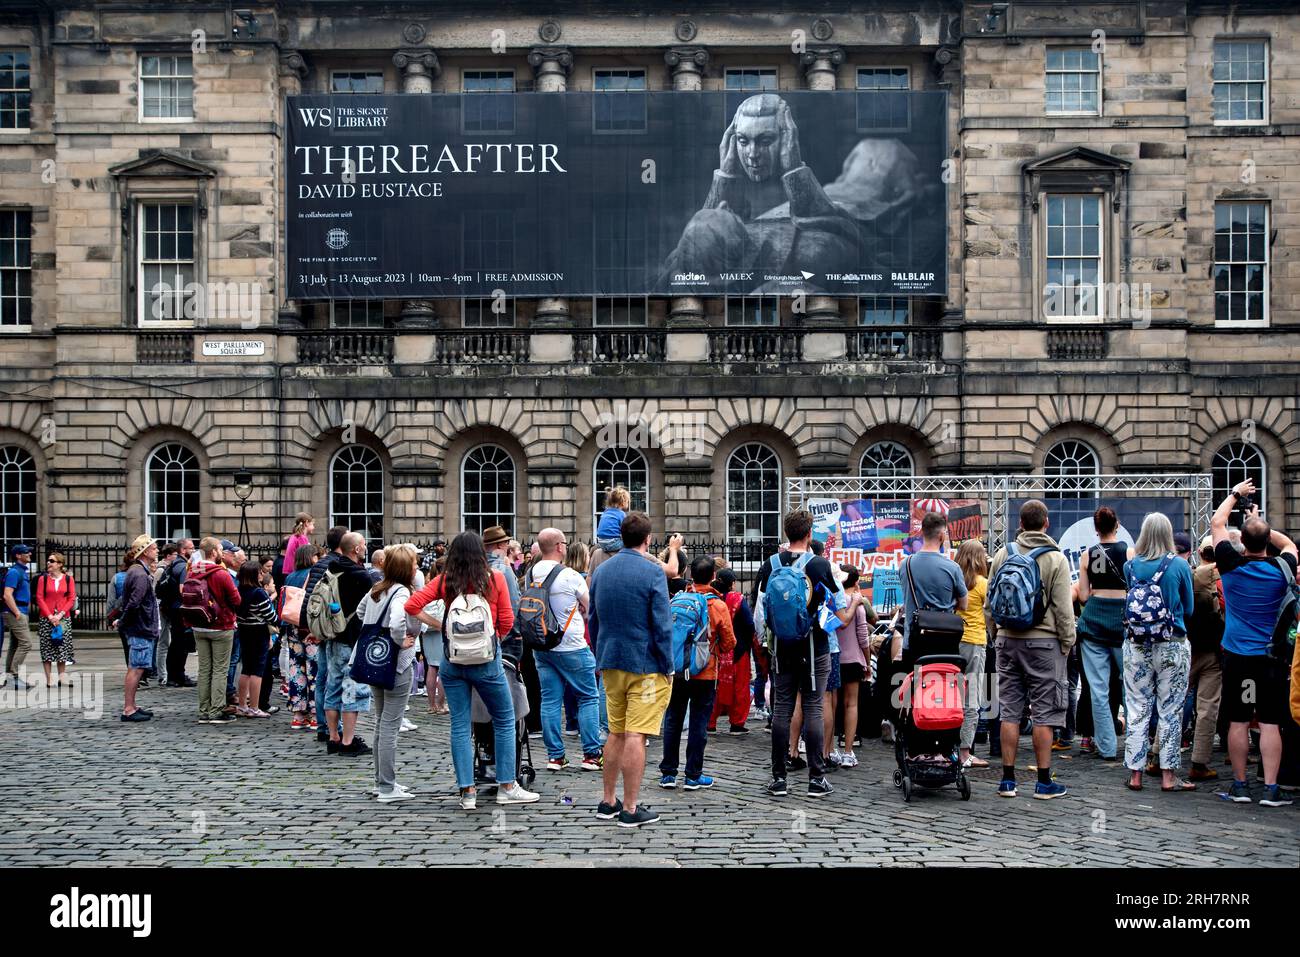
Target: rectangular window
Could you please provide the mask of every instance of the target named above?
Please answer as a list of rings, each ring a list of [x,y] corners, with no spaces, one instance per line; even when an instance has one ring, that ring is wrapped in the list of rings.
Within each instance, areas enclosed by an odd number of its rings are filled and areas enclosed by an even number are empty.
[[[593,327],[643,327],[647,325],[647,298],[643,296],[616,296],[614,297],[594,297],[593,302]]]
[[[0,130],[24,131],[30,129],[31,82],[30,69],[30,53],[26,50],[0,50]]]
[[[779,297],[726,297],[726,324],[730,326],[780,326]]]
[[[338,329],[369,329],[384,328],[384,300],[330,300],[330,327]]]
[[[1266,325],[1268,320],[1269,255],[1268,250],[1268,208],[1264,203],[1216,203],[1215,210],[1214,265],[1215,309],[1216,324],[1251,325]]]
[[[31,323],[32,304],[31,211],[25,209],[0,209],[0,329],[30,328]]]
[[[864,296],[859,298],[859,318],[862,325],[905,325],[909,322],[910,308],[910,301],[909,297],[889,296]]]
[[[145,324],[194,318],[195,310],[190,304],[190,297],[196,293],[194,206],[189,203],[141,203],[137,210],[137,275],[139,322]]]
[[[778,87],[778,77],[776,68],[728,68],[725,72],[725,89],[729,91],[775,91]]]
[[[374,71],[333,71],[331,75],[331,92],[339,94],[378,94],[384,92],[384,76],[382,72]]]
[[[599,69],[594,71],[593,85],[595,92],[608,95],[592,96],[593,129],[598,132],[638,132],[646,130],[646,75],[644,69]]]
[[[515,326],[516,304],[513,298],[467,298],[462,300],[463,308],[462,324],[464,328],[511,328]]]
[[[191,56],[159,55],[141,55],[140,60],[140,82],[139,86],[140,118],[143,121],[193,120],[194,89],[192,61]]]
[[[859,130],[883,131],[888,130],[907,130],[910,126],[909,101],[906,93],[910,87],[909,69],[905,67],[864,67],[857,70],[857,121]]]
[[[1046,199],[1046,281],[1048,296],[1045,301],[1048,315],[1054,318],[1100,318],[1102,314],[1100,293],[1103,276],[1102,260],[1103,240],[1101,221],[1102,199],[1100,195],[1049,194]]]
[[[513,269],[515,217],[513,212],[506,210],[483,209],[463,212],[462,227],[462,251],[464,268],[469,271],[492,273],[507,273]]]
[[[1262,39],[1250,40],[1215,40],[1212,67],[1214,119],[1216,124],[1263,124],[1268,122],[1268,41]]]
[[[1101,115],[1101,56],[1087,48],[1048,48],[1046,55],[1046,114],[1051,115]]]
[[[628,208],[596,209],[593,216],[592,257],[596,287],[599,291],[624,291],[630,289],[644,288],[646,265],[649,260],[648,224],[652,218],[650,211],[637,205]]]
[[[514,131],[514,98],[510,95],[462,97],[463,125],[464,132],[495,133],[509,133]],[[465,71],[462,76],[464,93],[511,94],[515,92],[514,72],[510,70],[495,71]]]

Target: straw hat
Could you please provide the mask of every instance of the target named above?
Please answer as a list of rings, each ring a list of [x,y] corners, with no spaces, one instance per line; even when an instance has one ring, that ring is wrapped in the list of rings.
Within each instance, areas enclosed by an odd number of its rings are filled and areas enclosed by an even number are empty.
[[[128,550],[127,554],[128,560],[134,560],[156,543],[152,537],[145,535],[140,535],[133,540]]]

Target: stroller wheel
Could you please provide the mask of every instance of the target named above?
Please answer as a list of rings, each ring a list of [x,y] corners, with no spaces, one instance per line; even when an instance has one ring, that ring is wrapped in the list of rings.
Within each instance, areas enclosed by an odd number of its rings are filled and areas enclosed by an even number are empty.
[[[972,791],[969,779],[963,774],[958,778],[957,785],[961,798],[964,802],[970,800]]]
[[[528,786],[532,785],[536,777],[536,771],[530,766],[524,766],[521,770],[520,775],[523,779],[525,785]]]
[[[910,803],[913,791],[912,785],[910,777],[904,776],[901,784],[903,800],[908,803]]]
[[[896,769],[893,774],[893,783],[896,788],[901,787],[904,779],[902,771],[898,769]]]

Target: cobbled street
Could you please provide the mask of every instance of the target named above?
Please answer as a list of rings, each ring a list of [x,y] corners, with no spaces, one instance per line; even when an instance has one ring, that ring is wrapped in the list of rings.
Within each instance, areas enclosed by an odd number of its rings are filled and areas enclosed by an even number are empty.
[[[744,738],[716,735],[709,742],[705,768],[718,779],[714,789],[688,793],[657,788],[658,738],[651,741],[644,797],[663,820],[636,832],[594,819],[601,777],[577,770],[547,772],[540,739],[532,741],[540,804],[502,811],[484,794],[475,813],[457,809],[447,741],[450,718],[427,715],[425,698],[413,698],[409,715],[419,729],[401,734],[398,779],[419,791],[413,801],[381,806],[366,792],[373,780],[372,758],[329,757],[309,732],[289,732],[287,714],[225,726],[197,726],[193,688],[142,691],[142,703],[155,711],[155,721],[132,726],[119,723],[123,669],[116,641],[88,638],[80,643],[79,681],[103,669],[105,705],[100,719],[83,718],[81,709],[15,708],[10,687],[0,709],[0,807],[0,865],[370,865],[443,866],[509,864],[592,866],[876,866],[1298,866],[1300,807],[1274,809],[1223,803],[1206,784],[1195,794],[1161,794],[1156,781],[1140,794],[1123,789],[1123,770],[1090,757],[1058,758],[1058,779],[1070,788],[1069,797],[1049,802],[1029,799],[1033,777],[1022,749],[1018,776],[1031,783],[1015,801],[996,797],[996,770],[974,772],[974,797],[963,803],[954,788],[923,793],[908,806],[892,783],[893,749],[871,740],[858,750],[861,766],[831,775],[836,793],[819,801],[803,796],[804,774],[792,775],[789,798],[764,797],[770,736],[758,730]],[[373,717],[364,717],[359,731],[372,741]],[[577,740],[568,738],[570,761],[580,758]]]

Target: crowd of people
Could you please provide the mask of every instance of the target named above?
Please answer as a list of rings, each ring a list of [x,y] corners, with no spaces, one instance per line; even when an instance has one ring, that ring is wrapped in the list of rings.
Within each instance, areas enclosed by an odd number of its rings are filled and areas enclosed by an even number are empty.
[[[650,520],[629,508],[627,489],[612,489],[591,550],[554,527],[539,531],[528,552],[500,526],[462,533],[426,552],[401,543],[369,553],[363,534],[331,527],[318,547],[313,517],[300,513],[278,556],[251,560],[235,542],[211,537],[161,545],[146,535],[132,541],[110,591],[110,617],[120,633],[127,671],[121,722],[141,723],[154,717],[138,700],[151,677],[165,687],[197,687],[197,722],[208,726],[271,718],[278,686],[291,731],[313,731],[329,756],[374,755],[374,793],[382,804],[408,800],[416,790],[397,780],[397,746],[413,697],[425,697],[430,715],[449,715],[451,756],[460,807],[475,809],[486,754],[498,805],[536,803],[520,776],[530,739],[540,739],[550,773],[578,769],[604,775],[597,817],[635,828],[659,819],[640,794],[652,738],[661,738],[657,784],[690,792],[715,786],[706,757],[709,734],[747,735],[756,717],[771,734],[769,797],[789,795],[789,774],[806,769],[810,799],[833,793],[828,774],[855,767],[862,737],[895,738],[907,721],[902,678],[936,655],[961,662],[961,722],[950,757],[964,770],[1000,767],[996,795],[1018,796],[1016,756],[1024,735],[1033,751],[1034,799],[1063,798],[1069,790],[1053,773],[1052,754],[1074,750],[1125,766],[1128,789],[1159,773],[1162,792],[1183,794],[1220,777],[1211,764],[1216,737],[1228,753],[1230,777],[1217,794],[1232,803],[1256,798],[1247,773],[1255,734],[1266,808],[1292,804],[1278,774],[1300,772],[1300,662],[1294,650],[1300,591],[1296,545],[1247,506],[1254,489],[1247,480],[1220,504],[1197,553],[1161,512],[1147,515],[1132,546],[1120,542],[1117,515],[1104,505],[1092,517],[1098,540],[1072,567],[1051,534],[1051,513],[1044,501],[1025,502],[1014,538],[992,556],[974,539],[953,550],[943,513],[924,514],[919,545],[899,566],[903,602],[886,622],[878,619],[860,569],[830,561],[805,509],[784,516],[785,541],[760,567],[747,596],[724,557],[688,554],[678,534],[652,555]],[[21,681],[34,607],[46,682],[62,682],[72,655],[75,585],[57,552],[34,582],[27,568],[31,547],[17,545],[4,582],[5,678]],[[356,733],[358,716],[376,712],[373,746]],[[569,763],[567,737],[578,737],[582,756]],[[185,674],[190,653],[197,653],[197,677]],[[1182,751],[1191,747],[1191,769],[1183,778]]]

